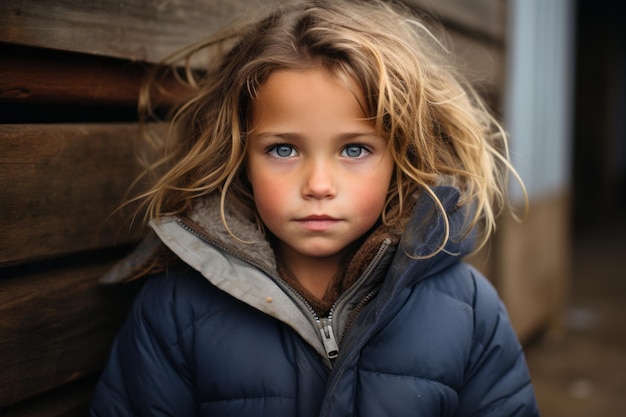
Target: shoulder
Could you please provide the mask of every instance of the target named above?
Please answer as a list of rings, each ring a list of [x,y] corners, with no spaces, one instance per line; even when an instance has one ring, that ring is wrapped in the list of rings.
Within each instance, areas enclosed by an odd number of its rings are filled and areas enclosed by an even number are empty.
[[[466,359],[463,393],[459,401],[464,408],[482,407],[486,415],[510,415],[502,410],[516,408],[523,409],[530,415],[536,415],[536,407],[529,374],[524,355],[523,348],[510,321],[506,308],[499,296],[496,289],[487,278],[474,268],[466,264],[460,264],[447,274],[442,275],[439,281],[435,280],[431,285],[460,300],[470,308],[472,313],[472,323],[471,327],[472,337],[471,348]]]
[[[136,299],[131,314],[154,329],[185,329],[200,319],[218,313],[232,303],[232,299],[209,282],[198,272],[186,265],[182,265],[167,271],[145,278],[145,282]]]
[[[477,269],[466,263],[457,263],[421,281],[414,287],[405,307],[411,312],[409,316],[419,323],[424,322],[429,323],[431,329],[434,324],[438,330],[433,332],[434,336],[442,339],[441,344],[453,343],[465,353],[456,352],[470,362],[482,353],[495,349],[500,349],[503,355],[513,360],[521,354],[522,349],[509,319],[506,308],[493,284]]]
[[[415,339],[414,345],[418,347],[423,355],[434,358],[467,358],[474,345],[488,342],[490,334],[499,322],[499,316],[506,313],[494,287],[479,271],[465,263],[457,263],[426,278],[407,288],[406,298],[399,292],[394,299],[386,301],[397,310],[383,328],[383,332],[386,338],[398,337]],[[431,343],[418,342],[426,337]],[[447,346],[441,350],[436,346]],[[400,341],[399,347],[405,343]]]
[[[478,270],[465,262],[461,262],[454,265],[438,274],[423,281],[424,291],[429,292],[436,302],[437,298],[443,298],[452,299],[461,306],[464,312],[471,313],[473,325],[473,339],[479,343],[483,341],[487,342],[496,327],[501,326],[510,327],[507,311],[494,285]],[[454,314],[454,310],[447,313]]]
[[[502,306],[498,293],[493,285],[482,273],[472,266],[464,262],[460,262],[448,268],[440,273],[422,281],[421,283],[425,289],[438,293],[443,297],[448,297],[457,300],[458,302],[466,305],[481,316],[487,316],[491,313],[497,312]]]
[[[204,280],[202,280],[198,273],[185,265],[181,265],[174,268],[145,278],[145,282],[137,298],[137,303],[140,303],[143,309],[150,310],[159,308],[161,309],[166,306],[171,307],[176,303],[187,300],[190,301],[197,297],[200,293],[210,292],[211,290]]]
[[[163,301],[164,298],[178,299],[183,298],[194,298],[194,294],[200,293],[210,292],[211,288],[199,273],[186,265],[182,264],[163,272],[146,277],[144,285],[140,292],[140,296],[146,301]]]
[[[408,289],[407,299],[402,299],[400,293],[391,305],[397,300],[401,305],[371,341],[366,349],[368,365],[383,371],[389,367],[398,374],[416,375],[427,380],[436,381],[460,392],[465,384],[467,370],[480,363],[481,354],[488,351],[490,347],[499,344],[507,349],[507,355],[516,356],[519,346],[515,339],[504,340],[512,331],[502,316],[505,311],[493,286],[479,271],[467,264],[459,263],[450,266],[420,281]]]

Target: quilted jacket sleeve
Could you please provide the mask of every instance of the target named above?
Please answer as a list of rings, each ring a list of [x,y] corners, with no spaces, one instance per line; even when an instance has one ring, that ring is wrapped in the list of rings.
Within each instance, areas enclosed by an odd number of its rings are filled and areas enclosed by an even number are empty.
[[[197,412],[191,376],[179,347],[179,325],[174,313],[175,280],[173,278],[155,277],[148,281],[138,295],[127,319],[117,337],[91,403],[90,416],[194,416]]]
[[[461,416],[502,417],[526,417],[539,416],[536,401],[523,351],[510,323],[507,313],[495,290],[487,280],[474,270],[475,293],[474,298],[474,343],[467,369],[464,387],[460,395],[459,411]]]

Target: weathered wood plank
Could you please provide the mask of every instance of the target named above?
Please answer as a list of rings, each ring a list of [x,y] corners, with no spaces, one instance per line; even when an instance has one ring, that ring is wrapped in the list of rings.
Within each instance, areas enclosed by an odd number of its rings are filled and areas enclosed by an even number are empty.
[[[171,53],[212,33],[235,16],[260,12],[267,6],[281,0],[256,0],[252,2],[221,0],[206,1],[196,0],[181,0],[169,2],[158,2],[145,0],[82,2],[63,0],[51,0],[44,2],[33,0],[0,2],[0,41],[9,43],[50,48],[152,62],[157,62]],[[504,8],[502,0],[407,0],[409,4],[433,14],[444,21],[501,43],[505,37]]]
[[[95,384],[98,380],[94,377],[88,377],[63,386],[59,388],[19,403],[0,410],[0,414],[4,417],[84,417],[88,415],[88,411]]]
[[[130,184],[140,171],[139,165],[135,158],[133,141],[139,131],[136,124],[118,124],[96,125],[83,124],[69,125],[44,125],[0,125],[0,213],[0,264],[22,263],[31,260],[122,244],[137,238],[128,228],[128,212],[112,214],[119,205]]]
[[[101,0],[96,2],[63,0],[48,0],[44,2],[34,0],[0,1],[0,42],[41,47],[152,62],[157,62],[178,49],[201,39],[214,32],[234,16],[244,13],[261,12],[266,6],[280,0],[261,0],[247,1],[215,0],[211,1],[193,0],[161,1],[135,0],[120,1],[116,0]]]
[[[66,267],[50,271],[44,271],[0,280],[0,409],[89,375],[97,374],[103,366],[115,334],[126,313],[138,284],[110,287],[98,286],[97,279],[112,266],[110,262],[89,265]]]
[[[0,64],[0,102],[32,103],[85,104],[136,106],[140,84],[147,70],[146,66],[115,59],[99,58],[88,55],[61,53],[47,50],[0,45],[0,55],[4,56]],[[447,30],[446,36],[453,49],[467,64],[467,70],[483,84],[500,85],[502,81],[503,50],[495,45],[454,30]]]
[[[448,30],[446,36],[453,53],[461,59],[463,66],[460,70],[463,75],[474,85],[480,88],[485,88],[497,91],[499,95],[504,86],[504,67],[505,53],[504,49],[499,47],[494,44],[477,39],[455,30]]]
[[[473,33],[478,37],[483,37],[489,39],[494,42],[504,44],[506,36],[506,1],[501,0],[404,0],[413,7],[424,11],[441,21],[469,33]]]
[[[95,57],[90,55],[63,53],[42,49],[0,45],[0,102],[14,102],[95,105],[110,105],[136,107],[140,85],[147,68],[138,64],[130,65],[127,61]]]

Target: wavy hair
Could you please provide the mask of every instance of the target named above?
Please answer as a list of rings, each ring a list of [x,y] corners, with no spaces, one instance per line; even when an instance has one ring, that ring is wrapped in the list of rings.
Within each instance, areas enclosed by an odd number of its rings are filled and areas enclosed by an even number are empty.
[[[451,55],[414,12],[398,3],[371,1],[314,0],[282,4],[262,19],[230,27],[170,57],[166,62],[170,72],[185,90],[187,99],[174,108],[168,118],[171,126],[162,143],[164,155],[149,167],[163,172],[148,190],[136,198],[144,202],[148,219],[183,213],[192,208],[194,200],[211,193],[221,193],[223,225],[229,230],[224,214],[226,197],[235,201],[246,216],[260,223],[245,172],[246,139],[250,126],[251,103],[255,100],[259,86],[276,70],[321,67],[340,79],[352,78],[360,86],[366,101],[362,106],[380,135],[386,140],[395,164],[395,171],[381,219],[387,225],[397,225],[406,220],[414,198],[433,198],[443,213],[443,206],[432,191],[433,186],[445,184],[455,186],[462,193],[458,205],[472,207],[465,229],[466,233],[478,226],[483,232],[482,246],[496,226],[496,216],[506,203],[507,176],[511,173],[521,182],[509,160],[505,133],[471,85],[458,74]],[[155,76],[145,89],[140,102],[149,111],[152,92],[159,78]],[[449,238],[449,226],[446,220],[446,235],[442,239],[441,250]]]

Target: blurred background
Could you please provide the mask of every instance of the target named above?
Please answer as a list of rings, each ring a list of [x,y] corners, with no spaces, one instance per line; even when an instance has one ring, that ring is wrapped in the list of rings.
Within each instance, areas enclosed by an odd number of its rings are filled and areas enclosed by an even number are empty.
[[[565,243],[568,251],[564,290],[565,298],[561,318],[526,342],[526,352],[541,411],[546,417],[623,416],[626,403],[626,232],[626,28],[623,17],[618,9],[620,2],[608,0],[548,1],[521,1],[514,2],[512,20],[528,28],[510,26],[513,44],[528,53],[517,52],[519,60],[542,53],[533,64],[514,61],[517,71],[528,71],[516,78],[520,84],[509,89],[509,115],[515,130],[523,135],[534,135],[532,147],[519,146],[519,159],[528,158],[527,166],[522,162],[524,180],[528,179],[531,196],[537,192],[551,192],[558,183],[570,191],[564,216],[568,217]],[[525,118],[522,113],[510,114],[525,105],[520,96],[528,95],[537,90],[537,96],[528,97],[528,110],[535,118]],[[552,34],[553,44],[549,36],[541,36],[540,21]],[[523,23],[523,14],[533,8],[534,16]],[[558,17],[550,14],[557,3],[561,4]],[[555,115],[563,123],[561,128],[554,127]],[[526,44],[536,37],[533,48]]]
[[[134,152],[138,129],[136,106],[139,87],[147,72],[171,52],[207,36],[236,15],[256,12],[279,0],[100,0],[96,2],[59,0],[0,0],[0,416],[62,417],[83,416],[116,332],[139,285],[101,286],[97,280],[136,245],[143,229],[129,226],[128,212],[115,211],[140,169]],[[508,308],[513,325],[524,345],[543,417],[623,417],[626,407],[626,226],[626,26],[618,0],[406,0],[465,62],[463,70],[503,122],[511,137],[510,154],[527,187],[531,208],[522,224],[505,214],[488,248],[470,260],[492,280]],[[513,210],[523,211],[522,190],[512,181]]]

